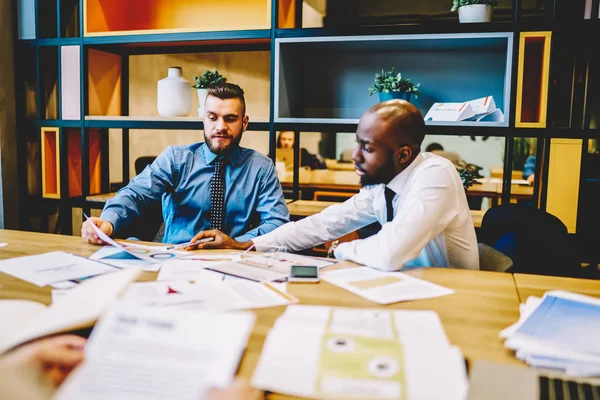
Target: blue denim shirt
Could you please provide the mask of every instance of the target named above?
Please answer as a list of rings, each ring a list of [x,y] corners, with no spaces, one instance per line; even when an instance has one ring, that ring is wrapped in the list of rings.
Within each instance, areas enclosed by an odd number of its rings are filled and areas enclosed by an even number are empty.
[[[159,155],[153,163],[147,167],[126,186],[119,191],[115,198],[107,202],[100,217],[113,224],[115,232],[126,227],[132,219],[140,215],[150,203],[162,198],[163,216],[165,224],[165,234],[162,240],[166,243],[182,243],[188,241],[200,231],[209,229],[210,221],[210,182],[214,172],[214,162],[218,155],[211,152],[205,142],[190,145],[169,147]],[[225,215],[224,228],[225,232],[239,241],[246,241],[271,231],[289,221],[289,212],[285,203],[281,186],[273,162],[267,157],[253,150],[239,147],[228,156],[230,162],[225,171]],[[251,222],[255,227],[249,231]]]

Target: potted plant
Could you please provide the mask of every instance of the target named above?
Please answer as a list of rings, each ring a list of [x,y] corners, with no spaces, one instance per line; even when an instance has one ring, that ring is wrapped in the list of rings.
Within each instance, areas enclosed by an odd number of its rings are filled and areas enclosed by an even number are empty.
[[[412,94],[414,94],[416,98],[419,93],[419,88],[420,84],[415,84],[409,79],[403,77],[401,73],[395,74],[395,66],[389,71],[384,71],[383,69],[381,74],[375,74],[374,83],[369,89],[369,94],[379,93],[380,102],[381,102],[393,99],[400,99],[409,101]]]
[[[204,117],[204,103],[208,92],[208,88],[212,85],[220,83],[224,83],[228,80],[224,76],[220,75],[216,69],[211,70],[213,71],[206,70],[202,76],[195,76],[195,84],[192,86],[197,89],[199,104],[198,113],[200,117]]]
[[[492,17],[492,9],[498,5],[498,0],[453,0],[453,6],[451,11],[455,11],[458,10],[459,18],[459,23],[471,23],[490,22]]]

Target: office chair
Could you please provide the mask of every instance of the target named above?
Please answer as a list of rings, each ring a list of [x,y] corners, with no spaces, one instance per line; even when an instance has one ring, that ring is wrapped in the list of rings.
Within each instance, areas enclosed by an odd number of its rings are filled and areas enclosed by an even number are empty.
[[[544,211],[535,208],[514,204],[502,205],[504,206],[490,208],[483,217],[479,241],[488,245],[501,252],[512,259],[514,265],[510,268],[510,272],[575,277],[581,275],[582,268],[578,260],[574,242],[568,234],[566,226],[556,217]]]
[[[162,205],[160,200],[149,205],[144,213],[133,220],[128,228],[118,233],[118,236],[126,238],[130,237],[134,237],[144,241],[150,241],[161,242],[164,235],[164,226],[162,214]],[[136,159],[134,164],[136,173],[138,175],[157,158],[154,156],[144,156]]]

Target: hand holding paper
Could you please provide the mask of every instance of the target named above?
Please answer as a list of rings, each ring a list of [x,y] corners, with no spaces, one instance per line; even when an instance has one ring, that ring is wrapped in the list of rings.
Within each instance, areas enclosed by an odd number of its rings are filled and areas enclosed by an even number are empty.
[[[82,226],[81,232],[82,238],[91,244],[102,244],[109,243],[105,237],[109,238],[112,234],[114,229],[113,225],[109,222],[100,218],[94,217],[88,217],[84,214],[83,214],[86,219]]]

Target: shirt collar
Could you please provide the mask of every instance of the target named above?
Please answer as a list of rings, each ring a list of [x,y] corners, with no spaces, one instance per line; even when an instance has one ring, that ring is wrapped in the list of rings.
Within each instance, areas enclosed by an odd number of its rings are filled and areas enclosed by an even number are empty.
[[[206,143],[202,147],[202,152],[207,164],[213,164],[216,159],[220,156],[216,154],[211,151]],[[241,150],[239,146],[236,147],[226,158],[230,161],[230,165],[235,165],[240,158]]]
[[[409,178],[412,174],[414,170],[424,159],[422,153],[419,153],[409,166],[399,174],[394,177],[387,185],[387,186],[397,194],[401,193],[405,186]]]

